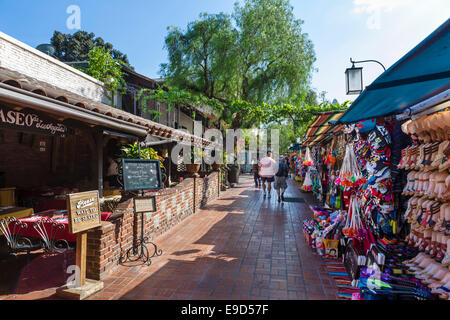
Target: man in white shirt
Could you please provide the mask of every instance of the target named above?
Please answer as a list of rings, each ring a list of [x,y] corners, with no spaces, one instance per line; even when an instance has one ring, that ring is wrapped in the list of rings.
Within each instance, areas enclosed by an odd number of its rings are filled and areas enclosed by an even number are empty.
[[[273,159],[272,158],[272,152],[268,150],[267,155],[267,156],[261,159],[259,163],[259,175],[261,176],[263,193],[265,199],[266,195],[266,181],[267,183],[268,198],[272,198],[271,197],[272,182],[274,181],[274,177],[277,171],[277,165],[278,163]]]

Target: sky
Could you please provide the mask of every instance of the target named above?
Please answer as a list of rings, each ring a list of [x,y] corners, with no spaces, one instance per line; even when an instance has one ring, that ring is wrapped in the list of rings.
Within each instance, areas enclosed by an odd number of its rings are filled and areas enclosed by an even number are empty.
[[[303,29],[313,42],[317,60],[314,66],[316,70],[313,74],[312,87],[319,92],[325,91],[327,99],[343,102],[357,97],[345,95],[345,69],[351,67],[350,58],[357,60],[376,59],[388,68],[430,34],[450,17],[450,1],[444,0],[290,0],[296,18],[304,20]],[[94,0],[24,0],[18,1],[0,0],[0,31],[5,33],[33,47],[43,43],[48,43],[55,29],[67,34],[78,31],[69,27],[78,27],[72,18],[74,13],[71,6],[78,6],[80,13],[80,29],[96,34],[127,55],[130,62],[138,72],[152,78],[159,78],[159,65],[167,61],[167,53],[163,46],[168,26],[177,26],[184,29],[189,22],[197,19],[201,12],[214,13],[222,12],[231,13],[236,0]],[[383,72],[382,67],[374,63],[362,64],[364,85],[367,86]]]

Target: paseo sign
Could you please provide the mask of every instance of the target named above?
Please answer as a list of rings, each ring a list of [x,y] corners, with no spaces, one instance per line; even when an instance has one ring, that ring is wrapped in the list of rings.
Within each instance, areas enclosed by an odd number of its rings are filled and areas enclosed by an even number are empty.
[[[67,204],[69,219],[69,232],[74,234],[98,227],[101,225],[101,217],[99,205],[99,196],[98,191],[92,191],[86,192],[73,194],[69,194],[67,198]]]
[[[0,105],[0,127],[12,129],[19,129],[25,131],[30,131],[45,134],[65,136],[68,130],[65,125],[47,116],[38,113],[34,110],[30,109],[25,109],[18,111],[2,105]]]

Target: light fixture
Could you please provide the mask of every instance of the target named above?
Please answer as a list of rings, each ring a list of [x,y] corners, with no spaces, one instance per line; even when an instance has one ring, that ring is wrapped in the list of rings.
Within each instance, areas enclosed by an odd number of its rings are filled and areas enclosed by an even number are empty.
[[[346,69],[345,73],[346,77],[346,94],[349,95],[355,95],[360,94],[363,90],[362,68],[363,67],[355,67],[353,63],[352,69],[350,68]]]
[[[346,91],[347,95],[352,95],[356,94],[356,95],[360,94],[363,90],[363,86],[362,67],[355,67],[355,63],[359,63],[374,62],[378,64],[386,71],[386,69],[382,63],[376,60],[372,60],[354,61],[350,57],[350,61],[353,67],[346,69],[345,73],[346,77]]]

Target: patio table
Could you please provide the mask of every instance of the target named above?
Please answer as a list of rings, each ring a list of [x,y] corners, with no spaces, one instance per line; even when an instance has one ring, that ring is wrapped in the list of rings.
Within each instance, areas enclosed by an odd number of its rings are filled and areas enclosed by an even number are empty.
[[[45,220],[43,224],[48,234],[50,235],[52,230],[52,221],[65,226],[57,231],[53,231],[55,240],[65,240],[68,242],[76,242],[77,236],[78,235],[69,233],[68,218],[66,210],[50,210],[29,217],[18,219],[21,222],[27,224],[27,228],[21,230],[21,236],[28,238],[39,238],[41,237],[37,231],[33,225],[39,221]],[[107,221],[112,214],[111,212],[101,212],[101,221]],[[13,231],[10,224],[11,233]]]

